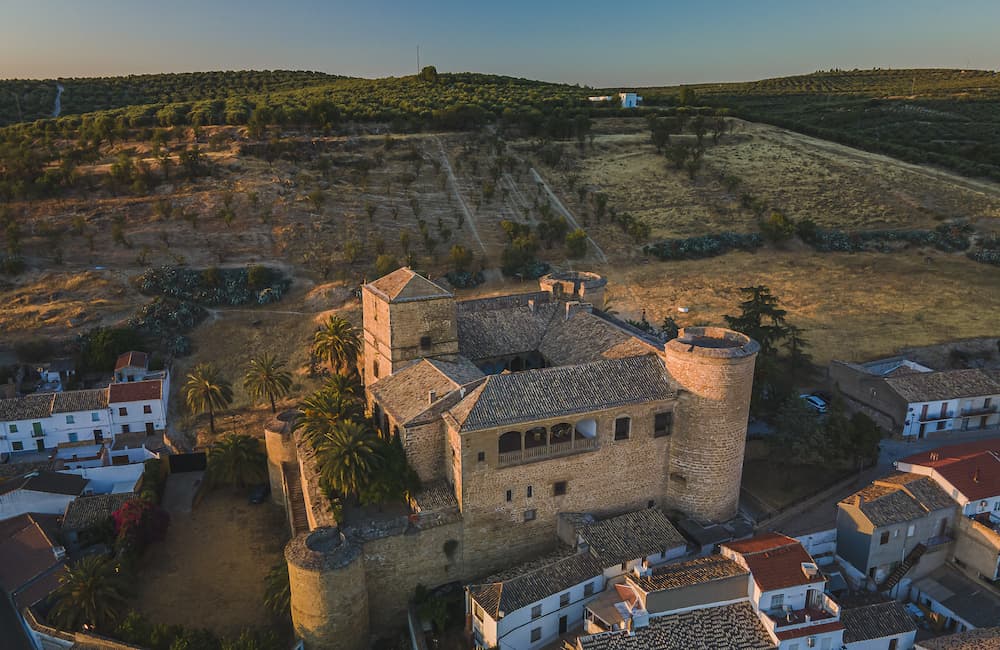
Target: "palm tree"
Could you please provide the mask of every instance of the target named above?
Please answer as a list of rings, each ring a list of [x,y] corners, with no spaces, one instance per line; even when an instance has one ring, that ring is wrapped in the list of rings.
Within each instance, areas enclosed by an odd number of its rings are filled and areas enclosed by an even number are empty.
[[[351,397],[360,399],[363,393],[363,388],[359,377],[356,372],[348,375],[337,373],[326,380],[323,386],[323,390],[331,390]]]
[[[288,394],[292,381],[291,373],[283,369],[284,363],[276,360],[274,356],[266,353],[260,356],[252,358],[249,362],[247,371],[244,377],[244,387],[255,401],[266,399],[270,401],[272,413],[276,413],[276,399],[283,397]]]
[[[331,387],[322,389],[304,400],[301,406],[302,414],[297,420],[295,425],[296,429],[300,429],[304,438],[316,447],[324,437],[331,433],[338,424],[342,422],[362,420],[364,416],[363,407],[356,397],[338,391]]]
[[[127,592],[128,582],[119,566],[104,556],[89,555],[69,566],[60,579],[60,586],[54,591],[55,605],[50,616],[59,627],[70,630],[79,630],[85,626],[108,632],[121,617],[130,602]]]
[[[321,476],[334,489],[343,495],[357,496],[371,481],[380,460],[379,453],[379,439],[372,428],[367,424],[351,420],[344,420],[336,424],[331,431],[320,440],[317,450],[317,458]]]
[[[265,578],[265,605],[272,613],[281,618],[288,618],[290,614],[290,583],[287,562],[281,561],[274,565]]]
[[[231,404],[233,400],[232,385],[228,380],[224,379],[216,368],[207,362],[196,366],[188,375],[188,379],[184,387],[186,401],[188,408],[197,413],[208,412],[210,417],[210,431],[215,434],[214,415],[216,410],[225,408]]]
[[[314,334],[313,351],[318,357],[327,361],[332,368],[344,371],[349,371],[355,367],[360,351],[360,341],[354,327],[346,320],[338,316],[331,316],[328,321]]]
[[[246,434],[229,434],[209,448],[208,465],[213,481],[242,487],[262,482],[267,478],[266,455],[258,439]]]

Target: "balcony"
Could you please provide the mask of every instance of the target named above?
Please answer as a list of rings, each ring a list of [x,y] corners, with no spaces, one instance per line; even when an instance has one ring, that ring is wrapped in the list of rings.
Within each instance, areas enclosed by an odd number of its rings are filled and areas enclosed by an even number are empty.
[[[967,408],[961,410],[961,415],[965,417],[989,415],[997,412],[998,407],[995,404],[990,406],[984,406]]]
[[[814,601],[814,605],[803,609],[769,612],[763,621],[766,628],[775,633],[798,629],[806,629],[814,625],[829,623],[839,619],[840,606],[825,594],[820,594]]]
[[[934,414],[927,413],[929,414],[919,416],[918,421],[922,423],[926,423],[952,419],[956,417],[955,411],[947,411],[949,412]]]
[[[521,450],[498,453],[498,467],[504,467],[543,460],[596,450],[599,446],[596,438],[585,438],[581,437],[573,440],[526,448]]]

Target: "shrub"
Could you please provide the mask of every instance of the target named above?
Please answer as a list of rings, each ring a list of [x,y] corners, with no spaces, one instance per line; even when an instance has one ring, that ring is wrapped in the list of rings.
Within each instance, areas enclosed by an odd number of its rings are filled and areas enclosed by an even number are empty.
[[[587,233],[581,229],[577,229],[566,235],[565,243],[567,250],[567,254],[570,258],[577,259],[584,257],[587,249]]]
[[[761,234],[753,233],[745,234],[741,233],[725,232],[720,234],[708,235],[683,239],[672,239],[645,246],[643,250],[647,254],[651,254],[663,260],[694,259],[718,256],[734,250],[752,251],[763,245]]]
[[[170,516],[163,508],[148,500],[140,498],[126,502],[112,514],[118,542],[126,551],[135,552],[140,552],[149,544],[160,541],[165,538],[170,521]]]

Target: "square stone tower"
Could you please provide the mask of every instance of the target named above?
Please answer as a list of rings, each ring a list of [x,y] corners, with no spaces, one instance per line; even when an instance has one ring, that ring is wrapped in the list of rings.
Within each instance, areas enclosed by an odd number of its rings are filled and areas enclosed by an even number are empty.
[[[395,372],[409,361],[420,358],[442,358],[452,361],[458,353],[457,309],[454,294],[407,268],[401,268],[362,287],[364,361],[363,378],[366,386]]]

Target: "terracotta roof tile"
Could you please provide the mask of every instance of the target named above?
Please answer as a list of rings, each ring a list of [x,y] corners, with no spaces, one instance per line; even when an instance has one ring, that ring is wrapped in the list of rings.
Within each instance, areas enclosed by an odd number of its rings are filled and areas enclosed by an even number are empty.
[[[144,352],[134,351],[130,351],[120,355],[116,360],[115,371],[128,367],[148,368],[148,355]]]
[[[835,621],[827,623],[818,624],[805,627],[776,632],[777,638],[781,641],[837,631],[845,628],[844,624],[839,621]]]
[[[54,398],[51,413],[63,413],[81,411],[94,411],[107,408],[108,402],[108,389],[93,389],[79,390],[56,393]]]
[[[404,267],[365,285],[376,293],[380,294],[390,302],[402,302],[425,299],[453,297],[453,294],[443,288],[406,267]]]
[[[472,585],[468,587],[471,597],[496,620],[500,611],[508,614],[600,575],[604,569],[603,563],[589,553],[583,552],[560,559],[546,566],[521,574],[516,577],[503,581]]]
[[[710,555],[685,562],[674,564],[670,564],[653,569],[650,575],[640,576],[630,576],[629,579],[645,592],[661,591],[675,589],[717,580],[749,575],[749,571],[732,560],[720,555]]]
[[[113,404],[140,401],[148,401],[160,399],[162,394],[162,380],[148,380],[134,382],[112,383],[109,387],[109,403]]]
[[[932,468],[971,501],[1000,495],[1000,437],[985,440],[944,447],[905,458],[899,462]]]
[[[15,521],[4,526],[5,537],[0,538],[0,558],[4,558],[0,565],[0,588],[9,594],[17,590],[33,579],[60,563],[53,550],[57,545],[43,529],[31,513],[14,518]]]
[[[780,534],[768,533],[748,540],[723,544],[723,547],[728,548],[740,555],[750,571],[754,581],[763,592],[786,588],[793,586],[824,582],[825,578],[821,574],[809,575],[803,570],[802,563],[814,563],[813,559],[797,540]]]

